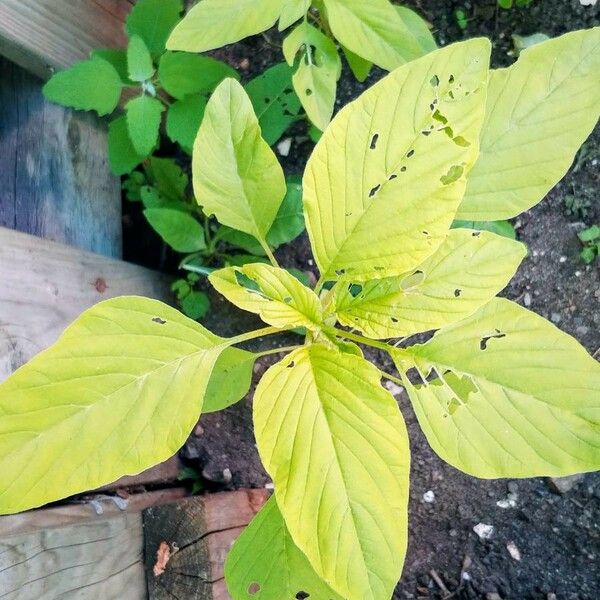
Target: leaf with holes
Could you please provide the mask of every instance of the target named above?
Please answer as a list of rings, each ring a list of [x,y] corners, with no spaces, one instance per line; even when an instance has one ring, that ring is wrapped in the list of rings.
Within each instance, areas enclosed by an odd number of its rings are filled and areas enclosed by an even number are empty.
[[[541,317],[508,300],[495,299],[466,320],[439,331],[429,342],[392,353],[400,371],[415,367],[421,375],[421,381],[411,383],[408,376],[403,377],[420,424],[434,450],[446,461],[465,472],[482,478],[509,477],[559,476],[598,469],[600,464],[600,365],[572,338]]]
[[[276,216],[286,191],[284,174],[272,150],[262,138],[259,123],[247,94],[236,80],[228,79],[221,83],[210,99],[194,145],[193,162],[193,179],[195,195],[207,215],[214,214],[221,223],[254,236],[264,246],[268,245],[265,238]]]
[[[330,122],[334,110],[337,82],[341,73],[341,61],[333,41],[306,21],[299,25],[285,39],[283,43],[283,50],[286,60],[290,66],[296,65],[296,70],[293,76],[293,82],[294,88],[309,118],[319,130],[324,130]]]
[[[477,158],[479,135],[485,108],[485,88],[490,45],[486,39],[475,39],[438,50],[399,68],[340,111],[319,142],[308,163],[304,177],[304,210],[311,243],[322,277],[329,280],[340,278],[356,282],[406,273],[420,264],[442,243],[464,193],[467,173]]]
[[[273,26],[279,17],[281,9],[281,0],[202,0],[196,4],[174,30],[168,40],[167,45],[168,50],[183,50],[189,52],[204,52],[237,42],[249,36],[263,32]]]
[[[230,551],[225,562],[225,577],[229,593],[234,600],[275,600],[288,599],[343,600],[317,576],[304,555],[295,545],[287,529],[274,497],[271,497],[252,521],[239,537]]]
[[[381,339],[406,336],[439,328],[467,317],[489,301],[507,285],[527,253],[524,244],[487,232],[476,232],[464,229],[454,229],[434,254],[416,269],[402,276],[370,281],[362,285],[339,282],[334,289],[334,302],[338,320],[341,324],[358,329],[369,338]]]
[[[85,312],[67,329],[56,343],[17,371],[0,386],[0,472],[0,513],[15,513],[113,482],[122,476],[136,474],[171,457],[183,444],[198,418],[206,385],[214,364],[226,341],[161,302],[137,297],[120,297],[100,303]]]
[[[282,269],[263,264],[255,264],[225,268],[210,274],[209,279],[214,288],[234,304],[243,309],[260,315],[263,321],[279,328],[305,327],[318,332],[322,321],[322,309],[316,294],[297,280],[294,276]]]
[[[466,193],[457,215],[458,219],[479,221],[507,219],[515,216],[539,202],[566,173],[577,151],[596,125],[600,112],[600,26],[592,29],[573,32],[534,46],[522,52],[517,62],[510,68],[491,71],[486,119],[482,132],[480,156],[469,177]]]
[[[256,439],[262,461],[274,482],[277,502],[293,541],[306,556],[315,572],[333,589],[346,600],[377,600],[390,598],[400,574],[406,549],[409,452],[406,428],[395,400],[380,384],[380,371],[357,355],[339,352],[325,345],[316,344],[299,348],[268,370],[259,383],[254,398],[254,418]]]

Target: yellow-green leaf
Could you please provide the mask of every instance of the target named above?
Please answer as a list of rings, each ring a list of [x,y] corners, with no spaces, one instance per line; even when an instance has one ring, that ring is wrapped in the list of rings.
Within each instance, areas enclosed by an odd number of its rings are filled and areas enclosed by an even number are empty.
[[[172,456],[183,444],[198,418],[208,378],[225,341],[161,302],[138,297],[118,297],[98,304],[85,312],[67,329],[56,343],[13,374],[0,388],[0,513],[15,513],[113,482],[122,476],[136,474]]]
[[[257,445],[264,465],[274,481],[277,502],[293,541],[306,556],[317,574],[345,600],[388,600],[400,575],[406,548],[409,453],[407,432],[396,401],[380,384],[380,374],[377,368],[358,356],[339,352],[328,346],[317,344],[298,349],[268,370],[257,387],[254,400],[254,417]]]
[[[192,168],[195,195],[207,216],[214,214],[220,223],[252,235],[265,244],[265,237],[274,221],[287,189],[283,172],[272,150],[262,138],[259,123],[250,100],[240,83],[233,79],[226,79],[217,88],[208,103],[194,144]]]
[[[228,555],[225,564],[225,577],[229,593],[234,600],[292,600],[296,598],[310,598],[316,600],[344,600],[317,576],[305,556],[295,545],[287,529],[274,497],[271,497],[236,541]]]
[[[561,476],[600,468],[600,365],[572,338],[541,317],[506,299],[495,299],[468,319],[440,331],[427,343],[395,352],[395,359],[400,370],[416,366],[427,382],[418,384],[404,378],[420,424],[434,450],[446,461],[469,474],[484,478],[508,477]]]
[[[466,186],[466,175],[477,157],[479,136],[485,108],[485,86],[490,45],[486,39],[476,39],[443,48],[399,68],[340,111],[319,142],[308,163],[304,178],[304,209],[311,243],[319,269],[325,278],[361,281],[406,273],[430,256],[445,238]]]
[[[213,287],[235,305],[245,310],[259,314],[266,323],[281,328],[305,327],[318,331],[322,321],[322,309],[318,298],[314,292],[285,270],[260,263],[254,263],[238,267],[228,267],[214,272],[208,277]]]
[[[524,244],[484,231],[480,232],[464,229],[453,229],[437,251],[415,270],[402,276],[369,281],[362,285],[340,282],[336,285],[334,293],[338,320],[344,325],[358,329],[371,339],[401,337],[439,328],[467,317],[490,300],[507,285],[527,252]]]
[[[308,12],[311,4],[311,0],[282,0],[282,4],[278,27],[280,31],[282,31],[287,28],[300,19]]]
[[[363,0],[324,0],[328,22],[335,37],[347,48],[361,57],[368,60],[389,71],[424,54],[423,50],[417,40],[388,0],[371,0],[367,3]]]
[[[498,220],[514,217],[539,202],[566,173],[577,151],[596,125],[600,111],[600,26],[592,29],[573,32],[526,49],[515,64],[509,68],[491,72],[486,119],[482,132],[480,156],[469,176],[466,194],[456,218],[475,221]]]
[[[406,26],[414,37],[424,53],[436,50],[437,45],[431,32],[429,24],[415,11],[405,6],[395,6],[396,11]]]
[[[172,50],[184,50],[190,52],[204,52],[237,42],[249,36],[263,32],[275,24],[281,12],[281,0],[200,0],[188,13],[172,32],[167,42],[167,49]]]
[[[355,77],[360,82],[364,82],[370,73],[373,67],[373,62],[364,59],[347,48],[341,46],[349,66]]]

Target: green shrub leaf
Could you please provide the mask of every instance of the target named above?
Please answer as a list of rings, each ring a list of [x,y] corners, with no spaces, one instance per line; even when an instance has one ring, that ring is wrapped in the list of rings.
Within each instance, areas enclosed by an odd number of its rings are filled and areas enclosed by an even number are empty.
[[[43,87],[43,94],[48,100],[62,105],[80,110],[94,110],[101,116],[106,115],[114,111],[118,104],[122,88],[121,78],[115,68],[109,62],[97,57],[77,63],[68,69],[56,73]]]
[[[309,598],[316,600],[343,600],[317,576],[304,555],[295,545],[286,527],[274,497],[271,497],[236,541],[228,555],[225,564],[225,576],[229,592],[233,600],[250,600],[254,597],[263,600],[275,600],[301,598]]]
[[[600,112],[600,79],[597,75],[600,69],[600,27],[573,32],[524,50],[515,64],[509,68],[492,71],[489,85],[486,121],[482,131],[480,156],[469,176],[466,194],[456,217],[465,220],[497,220],[511,218],[539,202],[566,173],[577,151],[596,125]]]
[[[203,52],[221,47],[241,40],[247,37],[265,31],[274,25],[279,16],[281,9],[281,0],[201,0],[189,12],[172,33],[167,44],[169,50],[184,50],[188,52]]]
[[[283,0],[282,3],[281,12],[278,25],[280,32],[289,27],[297,21],[304,17],[310,8],[311,0]]]
[[[558,476],[594,470],[600,468],[600,365],[572,338],[541,317],[508,300],[496,298],[468,319],[438,332],[429,342],[394,352],[399,370],[416,366],[427,384],[411,384],[406,378],[406,385],[420,424],[434,450],[446,461],[469,474],[484,478],[509,477]]]
[[[70,326],[53,346],[16,371],[0,388],[0,446],[2,450],[0,457],[0,513],[15,513],[113,482],[122,476],[136,474],[169,458],[182,446],[198,418],[207,381],[224,341],[177,311],[157,301],[138,297],[121,297],[103,302],[86,311]]]
[[[210,308],[210,302],[208,296],[203,292],[193,290],[181,300],[181,309],[183,313],[191,319],[198,320],[206,315]]]
[[[142,82],[151,78],[155,71],[151,56],[149,51],[141,37],[135,35],[131,37],[127,50],[127,61],[129,78],[133,81]]]
[[[193,145],[205,113],[207,102],[204,96],[200,95],[189,95],[185,99],[174,102],[168,109],[166,123],[166,130],[167,134],[172,141],[179,144],[184,150],[190,154],[192,153]]]
[[[127,126],[130,139],[137,154],[144,156],[150,154],[158,142],[161,117],[164,107],[160,101],[147,95],[143,95],[130,100],[125,107],[126,113]]]
[[[347,48],[341,46],[347,61],[356,79],[360,82],[364,82],[370,73],[373,67],[373,63],[362,58]]]
[[[165,45],[170,33],[179,21],[183,6],[182,0],[137,0],[126,21],[126,31],[130,37],[137,35],[142,38],[153,57],[158,58],[165,50]]]
[[[166,198],[173,201],[184,201],[186,197],[186,191],[189,181],[188,176],[175,161],[174,159],[167,158],[151,157],[149,163],[146,169],[149,175],[156,185],[161,194]]]
[[[194,145],[193,160],[193,179],[195,195],[207,215],[214,214],[221,223],[254,236],[265,246],[266,236],[275,218],[286,192],[286,185],[282,169],[269,145],[262,139],[259,124],[250,100],[241,85],[235,79],[228,79],[219,85],[209,102]]]
[[[127,50],[123,49],[96,49],[91,52],[90,57],[92,59],[100,59],[104,60],[112,65],[118,73],[123,85],[130,85],[133,83],[129,78],[127,62]]]
[[[337,352],[331,347],[318,344],[300,348],[269,369],[258,385],[254,399],[255,434],[262,461],[275,484],[276,499],[293,541],[307,557],[314,571],[346,600],[377,600],[390,597],[400,575],[407,543],[407,509],[409,466],[409,452],[407,432],[396,401],[380,384],[380,374],[377,368],[354,354]]]
[[[182,99],[190,94],[209,93],[224,79],[228,77],[239,79],[237,71],[225,63],[209,57],[178,52],[167,52],[160,58],[159,69],[159,79],[162,86],[172,97]]]
[[[260,315],[263,321],[276,327],[282,328],[305,327],[318,331],[322,322],[322,308],[318,298],[314,292],[305,286],[296,278],[285,270],[268,265],[256,263],[237,267],[228,267],[214,272],[208,277],[214,288],[231,302],[240,308]]]
[[[247,84],[246,91],[253,105],[261,127],[263,137],[269,145],[275,144],[291,124],[297,120],[301,105],[298,97],[293,88],[292,78],[293,70],[285,63],[280,63],[270,68]]]
[[[282,245],[290,242],[300,235],[305,229],[304,217],[302,205],[302,186],[299,178],[290,177],[287,181],[287,192],[267,236],[267,241],[272,248],[277,248]]]
[[[439,328],[467,317],[490,300],[508,284],[527,252],[523,244],[484,231],[476,232],[465,229],[454,229],[434,254],[416,269],[402,276],[370,281],[361,286],[351,285],[341,282],[336,286],[334,294],[338,320],[344,325],[361,330],[368,337],[383,339],[410,335]]]
[[[200,223],[193,217],[185,212],[168,208],[149,208],[144,210],[144,214],[151,226],[161,237],[165,242],[175,250],[182,253],[199,251],[206,248],[204,236],[204,232]]]
[[[423,54],[433,51],[437,49],[437,45],[427,22],[414,11],[405,6],[394,6],[397,12],[406,27],[411,33],[421,48]]]
[[[361,281],[406,273],[425,260],[444,240],[466,186],[466,174],[476,159],[480,130],[484,114],[489,42],[483,38],[447,46],[400,67],[342,110],[320,140],[308,163],[304,177],[304,208],[309,235],[317,263],[324,278]]]
[[[109,161],[112,172],[116,175],[123,175],[129,173],[146,158],[147,155],[140,155],[136,150],[129,136],[128,127],[126,116],[122,116],[114,120],[109,124],[108,143],[108,149]]]

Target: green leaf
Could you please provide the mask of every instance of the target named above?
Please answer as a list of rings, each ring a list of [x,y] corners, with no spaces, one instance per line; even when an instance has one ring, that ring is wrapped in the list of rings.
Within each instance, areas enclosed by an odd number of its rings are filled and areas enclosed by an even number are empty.
[[[309,118],[319,129],[324,130],[330,122],[333,112],[335,102],[337,82],[341,72],[341,61],[333,41],[307,22],[303,22],[294,29],[285,39],[283,43],[283,51],[287,62],[291,66],[297,62],[297,67],[293,77],[294,88]],[[299,60],[295,57],[300,53]]]
[[[431,31],[428,23],[416,12],[404,6],[395,6],[396,11],[421,48],[423,54],[433,51],[437,49],[437,45]]]
[[[141,37],[135,35],[131,37],[127,50],[127,61],[129,78],[133,81],[138,82],[142,82],[151,78],[155,71],[151,56],[149,51]]]
[[[484,231],[476,232],[465,229],[454,229],[434,254],[415,270],[402,276],[370,281],[361,286],[341,282],[335,287],[334,298],[338,319],[344,325],[358,329],[368,337],[383,339],[411,335],[439,328],[467,317],[490,300],[508,284],[527,252],[523,244]]]
[[[227,266],[242,266],[253,263],[270,264],[270,261],[264,257],[251,255],[236,254],[238,255],[228,255],[224,260],[224,264]]]
[[[600,244],[594,244],[596,245],[584,247],[580,252],[580,256],[583,262],[588,265],[594,263],[597,257],[600,253]]]
[[[163,196],[155,186],[145,185],[140,188],[140,196],[145,209],[161,208],[170,209],[188,213],[190,212],[190,206],[181,201],[168,199]]]
[[[112,172],[116,175],[122,175],[130,172],[146,158],[146,155],[139,155],[135,149],[129,136],[127,121],[125,115],[114,120],[109,124],[108,143],[108,149],[109,161]]]
[[[43,94],[50,101],[72,108],[89,111],[94,110],[101,116],[106,115],[114,111],[118,104],[121,94],[122,84],[119,74],[110,63],[100,58],[95,57],[78,63],[67,69],[57,73],[43,86]]]
[[[282,31],[290,26],[305,16],[309,9],[311,4],[311,0],[282,0],[281,12],[278,25],[279,31]]]
[[[406,273],[425,260],[444,240],[466,187],[466,174],[476,159],[479,134],[484,115],[489,43],[486,39],[476,39],[446,47],[405,65],[380,81],[339,113],[321,139],[309,160],[304,177],[304,212],[313,251],[322,276],[330,280],[341,278],[356,282]]]
[[[231,245],[244,250],[252,255],[261,256],[265,256],[265,251],[255,237],[243,232],[223,226],[220,230],[219,239]]]
[[[513,217],[539,202],[566,173],[577,151],[596,125],[600,112],[600,79],[596,76],[600,68],[600,26],[593,29],[572,32],[555,39],[536,45],[522,52],[518,61],[510,68],[492,71],[489,84],[486,120],[482,131],[480,156],[469,176],[467,191],[456,218],[466,220],[499,220]]]
[[[396,401],[380,384],[380,373],[376,367],[354,354],[337,352],[329,346],[315,344],[297,349],[268,370],[257,387],[254,398],[254,419],[257,444],[262,461],[274,482],[277,502],[294,542],[305,555],[317,574],[346,600],[389,599],[399,578],[406,549],[409,464],[408,435]]]
[[[261,127],[263,137],[269,145],[275,144],[281,137],[286,130],[293,122],[297,121],[301,106],[299,98],[293,89],[292,76],[294,71],[285,63],[280,63],[268,69],[264,73],[252,80],[246,86],[246,91],[253,105]]]
[[[126,31],[129,36],[138,35],[143,39],[152,56],[156,58],[164,52],[167,39],[175,26],[179,22],[183,6],[182,0],[137,0],[126,20]]]
[[[208,297],[204,292],[198,291],[192,291],[181,300],[181,308],[183,313],[191,319],[198,320],[206,315],[210,308],[210,302]]]
[[[305,229],[304,217],[302,205],[302,186],[299,178],[290,177],[287,182],[287,192],[267,236],[267,241],[272,248],[277,248],[282,245],[290,242],[300,235]]]
[[[600,226],[594,225],[582,231],[577,234],[581,242],[592,242],[595,240],[600,238]]]
[[[201,225],[195,218],[188,214],[179,210],[175,210],[168,208],[149,208],[143,211],[145,216],[152,227],[168,245],[178,252],[195,252],[206,248],[204,236],[204,232]]]
[[[217,360],[210,378],[205,395],[203,407],[203,413],[208,413],[220,411],[236,403],[244,398],[249,391],[253,373],[253,369],[257,356],[253,353],[231,347],[223,351]]]
[[[466,228],[481,231],[488,231],[515,240],[517,236],[513,225],[508,221],[467,221],[455,220],[452,224],[452,228]]]
[[[171,457],[183,444],[198,418],[208,378],[225,341],[163,303],[139,297],[119,297],[98,304],[85,312],[67,329],[56,343],[17,371],[0,386],[0,472],[0,513],[16,513],[113,482],[122,476],[136,474]]]
[[[316,600],[343,600],[317,576],[304,555],[295,545],[287,529],[274,497],[271,497],[235,542],[227,557],[225,564],[225,577],[229,593],[234,600],[251,600],[255,598],[262,600],[275,600],[301,598],[310,598]]]
[[[166,124],[166,130],[167,134],[172,141],[179,144],[187,152],[191,155],[194,142],[204,115],[207,103],[206,99],[201,95],[190,95],[184,99],[174,102],[168,109]]]
[[[172,33],[167,44],[169,50],[184,50],[188,52],[204,52],[237,42],[247,37],[265,31],[274,25],[279,16],[281,8],[281,0],[200,0],[188,13]]]
[[[166,198],[173,201],[184,201],[186,197],[186,191],[189,181],[188,175],[179,166],[174,159],[166,158],[151,157],[147,169],[148,174],[155,183],[160,193]]]
[[[91,52],[90,57],[92,59],[99,59],[104,60],[113,66],[119,75],[122,84],[131,85],[132,81],[129,79],[127,63],[127,51],[124,49],[96,49]]]
[[[511,477],[558,476],[600,469],[600,365],[572,338],[541,317],[508,300],[496,298],[466,320],[440,331],[428,343],[393,352],[400,370],[416,366],[423,378],[428,375],[427,383],[412,384],[403,376],[420,424],[432,448],[446,461],[469,474],[484,478]]]
[[[373,64],[371,61],[367,61],[350,50],[342,46],[343,51],[347,61],[356,79],[360,82],[364,82],[372,70]]]
[[[423,55],[424,51],[405,23],[388,0],[371,0],[367,3],[363,0],[324,0],[329,24],[335,37],[342,45],[363,58],[370,61],[383,68],[390,71],[407,62]]]
[[[177,52],[166,52],[161,58],[159,65],[159,79],[162,86],[172,97],[182,99],[190,94],[209,93],[224,79],[228,77],[239,79],[237,71],[225,63],[209,57]]]
[[[209,102],[194,145],[193,160],[193,178],[195,195],[207,216],[214,214],[220,223],[252,235],[258,239],[262,245],[266,245],[265,237],[273,222],[286,192],[286,185],[282,169],[269,145],[261,138],[260,127],[249,98],[240,84],[235,79],[226,79],[216,90]]]
[[[322,308],[317,295],[285,270],[268,265],[258,263],[235,267],[229,267],[216,271],[208,277],[214,288],[232,303],[243,309],[260,315],[262,320],[271,325],[280,328],[306,327],[313,330],[318,330],[322,323]]]
[[[164,107],[160,101],[147,95],[143,95],[130,100],[125,107],[126,111],[126,118],[129,137],[137,154],[143,156],[150,154],[158,142],[161,117]]]

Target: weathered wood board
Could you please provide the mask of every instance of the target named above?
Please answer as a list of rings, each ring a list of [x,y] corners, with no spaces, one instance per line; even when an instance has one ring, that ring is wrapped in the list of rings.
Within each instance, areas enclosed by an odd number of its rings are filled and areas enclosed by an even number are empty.
[[[230,600],[224,580],[224,562],[231,545],[267,500],[269,493],[265,490],[240,490],[236,492],[226,492],[191,498],[172,504],[152,507],[144,511],[145,549],[145,562],[149,600],[172,600],[176,598],[188,600]],[[168,553],[168,560],[157,561],[158,549]]]

